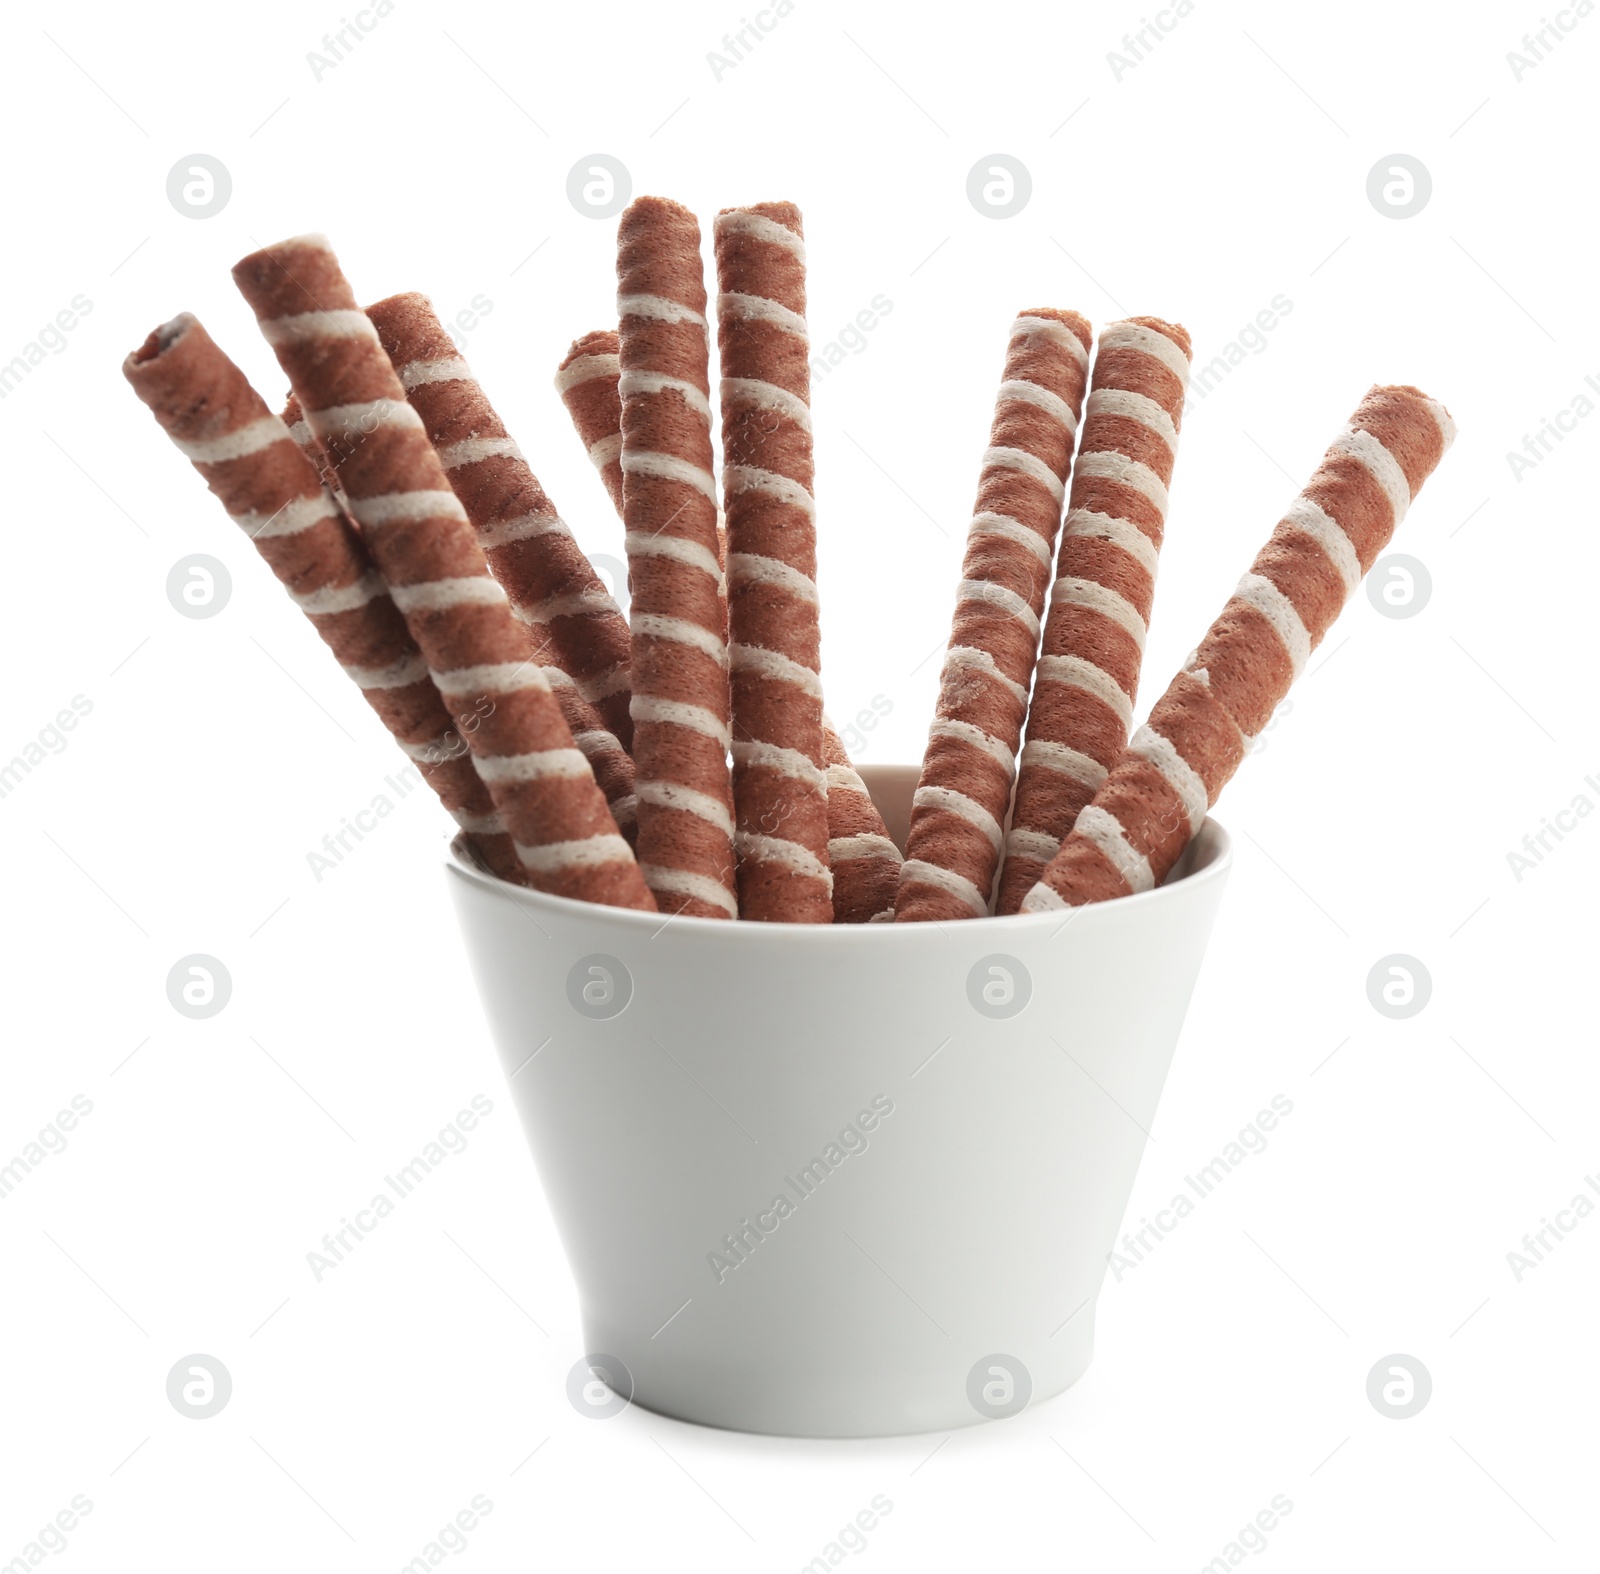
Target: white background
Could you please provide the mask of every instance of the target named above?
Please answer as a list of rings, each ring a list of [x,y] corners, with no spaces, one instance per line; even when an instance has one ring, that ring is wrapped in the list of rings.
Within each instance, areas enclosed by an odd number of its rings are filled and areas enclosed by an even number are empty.
[[[1506,1255],[1600,1170],[1591,974],[1600,825],[1587,818],[1518,881],[1506,855],[1579,793],[1595,802],[1593,419],[1518,480],[1505,455],[1598,377],[1589,160],[1598,21],[1586,18],[1519,81],[1507,59],[1539,8],[1350,4],[1337,11],[1203,1],[1119,80],[1108,60],[1139,9],[984,6],[967,17],[802,1],[720,82],[705,57],[741,19],[734,5],[518,8],[403,0],[320,82],[308,61],[339,6],[270,5],[16,12],[6,28],[4,361],[81,292],[93,309],[0,405],[7,499],[1,759],[20,751],[79,693],[93,711],[1,804],[7,973],[0,1163],[82,1094],[94,1111],[0,1203],[0,1563],[80,1492],[94,1504],[58,1554],[76,1568],[398,1569],[479,1492],[495,1505],[459,1555],[474,1566],[798,1570],[878,1493],[894,1504],[859,1555],[879,1570],[990,1566],[1198,1570],[1278,1493],[1294,1504],[1257,1556],[1279,1567],[1593,1568],[1598,1220],[1587,1219],[1518,1283]],[[582,1347],[572,1287],[472,991],[439,871],[448,821],[419,791],[319,884],[306,854],[379,792],[401,758],[296,610],[123,383],[118,362],[159,320],[192,309],[273,398],[283,382],[227,272],[257,243],[324,229],[363,299],[419,287],[450,314],[481,293],[493,301],[465,352],[585,545],[618,555],[619,529],[550,384],[568,340],[611,319],[614,229],[567,202],[567,171],[595,151],[697,209],[789,196],[805,210],[818,345],[881,293],[893,304],[860,351],[816,385],[826,679],[835,716],[892,703],[864,758],[919,757],[1008,319],[1033,304],[1182,320],[1206,362],[1280,293],[1293,309],[1186,419],[1146,670],[1146,704],[1185,655],[1370,382],[1415,382],[1451,407],[1462,435],[1394,543],[1429,569],[1432,599],[1401,621],[1356,598],[1220,806],[1238,861],[1128,1216],[1133,1228],[1280,1092],[1294,1112],[1179,1230],[1102,1294],[1095,1364],[1070,1392],[1013,1420],[940,1436],[834,1444],[716,1434],[634,1410],[602,1425],[575,1414],[563,1384]],[[305,1254],[477,1093],[495,1109],[425,1188],[320,1284]],[[232,1402],[207,1422],[179,1416],[164,1394],[172,1363],[200,1351],[230,1369]],[[196,551],[229,565],[233,597],[214,619],[183,619],[165,598],[168,570]],[[1013,219],[982,217],[966,199],[967,171],[997,151],[1029,167],[1033,198]],[[1368,969],[1391,952],[1420,958],[1433,980],[1427,1008],[1394,1022],[1368,1004]],[[220,158],[234,182],[225,210],[195,221],[168,203],[167,171],[192,152]],[[231,970],[228,1008],[193,1022],[167,1004],[168,968],[198,951]],[[1367,1401],[1368,1369],[1398,1351],[1432,1372],[1428,1408],[1396,1422]],[[1368,202],[1368,170],[1398,152],[1432,172],[1428,207],[1396,221]]]

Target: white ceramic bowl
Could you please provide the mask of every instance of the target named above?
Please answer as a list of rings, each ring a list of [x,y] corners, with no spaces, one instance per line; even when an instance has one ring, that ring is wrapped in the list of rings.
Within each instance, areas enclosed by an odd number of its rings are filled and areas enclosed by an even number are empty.
[[[1210,820],[1165,886],[1079,911],[938,924],[814,927],[670,918],[545,897],[481,874],[454,849],[448,877],[486,1013],[580,1293],[588,1360],[646,1408],[705,1425],[794,1436],[869,1436],[944,1429],[1014,1412],[1069,1387],[1091,1359],[1095,1303],[1231,864],[1227,833]],[[885,765],[861,770],[896,839],[903,836],[917,768]]]

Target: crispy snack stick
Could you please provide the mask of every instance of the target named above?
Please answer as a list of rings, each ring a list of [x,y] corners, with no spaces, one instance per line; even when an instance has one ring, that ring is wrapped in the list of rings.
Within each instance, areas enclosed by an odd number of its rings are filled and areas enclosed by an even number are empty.
[[[756,920],[827,923],[833,918],[833,881],[828,865],[828,788],[823,755],[813,456],[810,412],[805,255],[801,214],[792,203],[779,202],[721,211],[714,224],[726,532],[735,842],[740,917]]]
[[[622,435],[620,340],[616,330],[596,330],[574,341],[559,367],[555,385],[591,460],[600,475],[619,517],[623,514]]]
[[[521,881],[522,871],[512,841],[427,670],[427,666],[359,538],[282,420],[273,416],[248,381],[191,314],[183,314],[156,330],[123,363],[123,373],[172,441],[191,462],[307,616],[377,714],[465,831],[470,845],[487,867],[503,878]]]
[[[1025,913],[1070,908],[1150,889],[1168,875],[1245,754],[1368,569],[1389,541],[1401,517],[1454,438],[1455,426],[1444,407],[1411,386],[1377,386],[1369,391],[1300,496],[1293,502],[1211,629],[1154,708],[1021,906]]]
[[[824,716],[822,740],[828,787],[829,858],[833,876],[833,916],[836,923],[892,922],[902,857],[835,729]]]
[[[634,769],[625,749],[633,730],[627,714],[630,631],[621,614],[456,350],[425,296],[407,292],[367,308],[384,347],[447,470],[496,577],[506,590],[514,612],[531,630],[535,652],[578,746],[587,756],[619,826],[627,833],[634,825]]]
[[[970,918],[986,913],[1002,850],[1002,826],[1011,795],[1015,757],[1027,706],[1052,560],[1088,372],[1089,324],[1077,313],[1043,309],[1021,313],[1013,322],[966,550],[953,626],[911,821],[895,907],[899,922]]]
[[[285,241],[244,258],[232,271],[288,377],[319,444],[334,466],[367,546],[473,753],[474,761],[510,831],[529,883],[546,892],[605,904],[652,910],[654,905],[631,853],[532,653],[527,629],[513,614],[417,415],[324,237],[308,236]]]
[[[619,219],[618,256],[625,543],[630,567],[634,744],[641,867],[662,911],[717,918],[736,918],[732,794],[726,754],[731,740],[724,581],[718,559],[708,374],[708,331],[698,224],[690,211],[665,199],[644,196],[631,204]]]
[[[1105,326],[1099,339],[1030,710],[997,905],[999,913],[1014,913],[1124,748],[1137,688],[1189,371],[1190,341],[1183,327],[1145,316]]]

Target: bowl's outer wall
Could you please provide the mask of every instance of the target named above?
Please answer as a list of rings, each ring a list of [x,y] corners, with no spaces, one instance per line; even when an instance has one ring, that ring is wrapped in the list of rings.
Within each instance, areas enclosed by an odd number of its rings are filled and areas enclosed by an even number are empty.
[[[807,1435],[870,1435],[944,1428],[981,1419],[967,1399],[967,1376],[979,1358],[1003,1353],[1026,1366],[1036,1399],[1062,1389],[1084,1369],[1092,1346],[1093,1308],[1227,877],[1227,836],[1210,821],[1189,860],[1198,870],[1153,894],[1061,916],[849,929],[661,920],[519,892],[452,862],[450,882],[490,1025],[580,1292],[587,1344],[628,1364],[639,1403],[692,1420],[741,1429]],[[569,974],[590,956],[616,959],[632,982],[621,1014],[594,1020],[569,1002]],[[997,965],[1032,986],[1026,1007],[1008,1018],[985,1016],[969,998],[969,976]],[[916,770],[883,766],[862,774],[901,824]]]

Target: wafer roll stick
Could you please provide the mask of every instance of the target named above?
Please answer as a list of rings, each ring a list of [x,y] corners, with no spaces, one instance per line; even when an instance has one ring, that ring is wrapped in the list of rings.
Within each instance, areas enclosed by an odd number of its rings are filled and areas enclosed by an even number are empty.
[[[1021,905],[1025,913],[1070,908],[1150,889],[1166,878],[1243,757],[1374,560],[1454,438],[1455,427],[1445,407],[1410,386],[1371,388],[1299,497],[1292,503],[1217,620],[1154,708]]]
[[[369,550],[473,753],[475,763],[505,821],[530,884],[554,894],[619,906],[654,909],[629,847],[618,831],[587,760],[577,747],[531,650],[528,629],[514,617],[502,588],[493,578],[464,511],[370,321],[359,308],[325,238],[295,238],[245,257],[232,271],[293,387],[314,434],[336,471]]]
[[[828,785],[827,798],[830,864],[833,876],[833,916],[836,923],[892,922],[902,857],[861,777],[855,770],[839,735],[825,717],[822,730],[822,744]]]
[[[990,437],[983,463],[936,710],[916,792],[895,908],[897,921],[960,919],[985,914],[1002,852],[1002,834],[1051,572],[1052,558],[1088,373],[1090,325],[1077,313],[1043,309],[1021,313],[1013,322]]]
[[[123,373],[180,452],[186,456],[290,593],[418,770],[466,832],[469,844],[484,864],[503,879],[522,880],[521,865],[510,838],[431,677],[421,653],[356,533],[319,477],[313,462],[194,316],[183,314],[153,332],[124,362]]]
[[[625,752],[633,731],[627,712],[630,635],[627,623],[499,419],[423,295],[403,293],[367,308],[379,337],[450,476],[496,578],[506,590],[514,612],[531,628],[535,655],[547,674],[575,740],[588,756],[620,826],[633,824],[633,767]]]
[[[719,293],[717,302],[732,715],[732,753],[739,916],[756,920],[831,923],[833,881],[828,866],[828,789],[823,758],[819,612],[803,229],[799,208],[785,202],[722,210],[715,221],[714,238]]]
[[[634,742],[641,867],[662,911],[717,918],[735,918],[732,791],[727,760],[730,721],[724,580],[717,556],[717,487],[712,471],[706,306],[697,222],[690,211],[662,198],[645,197],[632,202],[619,219],[618,256],[625,543],[630,568]]]
[[[999,913],[1014,913],[1125,747],[1138,682],[1189,370],[1191,343],[1183,327],[1145,316],[1107,325],[1100,333],[1022,755],[997,904]]]
[[[573,342],[556,375],[556,387],[591,460],[595,466],[619,516],[623,513],[622,436],[620,340],[616,330],[596,330]]]

